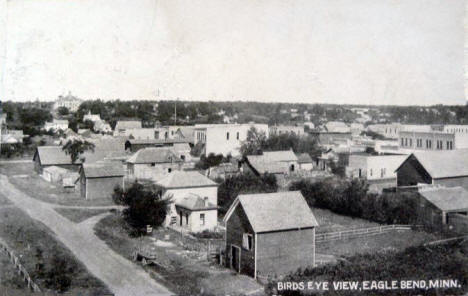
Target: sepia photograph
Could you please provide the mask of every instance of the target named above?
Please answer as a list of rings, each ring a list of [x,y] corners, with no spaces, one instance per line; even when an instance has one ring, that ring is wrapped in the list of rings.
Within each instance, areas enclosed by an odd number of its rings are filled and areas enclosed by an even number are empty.
[[[35,295],[97,296],[205,295],[222,296],[341,296],[468,295],[468,0],[0,0],[0,296]]]

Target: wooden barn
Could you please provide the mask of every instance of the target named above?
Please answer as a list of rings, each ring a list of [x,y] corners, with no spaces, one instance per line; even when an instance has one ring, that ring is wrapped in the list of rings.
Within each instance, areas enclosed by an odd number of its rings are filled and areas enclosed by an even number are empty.
[[[254,277],[272,275],[280,275],[295,271],[299,268],[313,267],[315,263],[315,229],[318,225],[317,221],[302,195],[299,191],[290,191],[276,193],[239,195],[229,209],[224,219],[226,226],[226,265],[238,272]]]
[[[402,187],[415,186],[419,184],[424,184],[439,185],[447,187],[452,187],[461,186],[468,191],[468,149],[457,149],[459,150],[421,151],[415,152],[408,156],[396,170],[397,178],[397,186]]]
[[[109,198],[111,197],[116,186],[124,187],[124,170],[122,165],[118,163],[100,163],[88,164],[84,163],[79,171],[80,177],[76,182],[79,182],[80,187],[81,197],[88,199]]]
[[[79,160],[74,164],[72,164],[70,156],[65,154],[65,153],[60,146],[40,146],[36,148],[35,153],[33,157],[34,167],[35,171],[39,174],[42,174],[44,168],[54,166],[66,169],[77,171],[81,163]]]

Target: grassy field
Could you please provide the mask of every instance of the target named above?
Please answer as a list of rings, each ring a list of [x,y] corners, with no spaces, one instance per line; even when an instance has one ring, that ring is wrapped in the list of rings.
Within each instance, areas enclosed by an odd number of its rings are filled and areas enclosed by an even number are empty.
[[[145,270],[154,278],[168,287],[177,294],[184,295],[195,295],[199,294],[212,295],[240,295],[253,291],[257,291],[251,295],[262,295],[263,288],[251,278],[237,274],[223,267],[207,261],[206,256],[206,252],[188,251],[177,243],[178,237],[175,232],[166,230],[161,228],[154,231],[151,237],[147,236],[142,238],[133,238],[129,236],[126,225],[122,218],[119,214],[113,214],[103,219],[96,225],[94,229],[97,236],[104,241],[115,251],[126,258],[131,259],[133,251],[137,248],[143,246],[152,246],[156,255],[159,266],[144,266]],[[166,234],[171,236],[167,246],[158,246],[153,243],[156,240],[162,241]]]
[[[73,222],[78,223],[82,222],[94,216],[107,212],[109,212],[109,210],[103,209],[81,209],[61,208],[55,208],[54,210],[69,220]]]
[[[65,265],[60,273],[72,280],[67,291],[72,295],[100,295],[109,294],[108,290],[102,282],[91,275],[87,270],[73,255],[69,250],[54,238],[54,236],[46,226],[32,219],[19,209],[12,207],[0,208],[0,236],[19,257],[21,262],[36,283],[40,286],[43,291],[48,287],[52,290],[56,289],[54,283],[47,283],[50,279],[49,271],[56,267],[56,262],[60,262]]]
[[[82,198],[78,192],[73,192],[69,193],[64,191],[61,186],[47,182],[35,172],[33,163],[20,163],[4,164],[0,164],[0,174],[4,174],[9,177],[9,181],[17,187],[17,188],[30,196],[45,202],[70,206],[97,206],[114,205],[113,201],[109,198],[103,199],[87,200]]]
[[[326,209],[312,208],[312,211],[318,222],[317,233],[329,232],[340,231],[348,229],[361,228],[368,228],[378,226],[381,224],[358,218],[355,218],[338,214]]]

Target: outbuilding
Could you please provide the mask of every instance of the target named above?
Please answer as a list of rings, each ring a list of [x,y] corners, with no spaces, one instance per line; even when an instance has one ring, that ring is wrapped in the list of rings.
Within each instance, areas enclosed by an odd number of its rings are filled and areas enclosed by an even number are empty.
[[[281,275],[296,271],[299,268],[313,267],[315,263],[315,229],[318,225],[317,221],[304,198],[299,191],[239,195],[229,209],[224,219],[226,226],[226,248],[225,253],[227,266],[240,273],[244,273],[253,277],[273,275]]]
[[[112,194],[117,186],[124,187],[124,170],[122,165],[118,163],[100,163],[88,164],[84,163],[79,171],[80,177],[77,181],[80,185],[81,197],[87,199],[110,198]]]

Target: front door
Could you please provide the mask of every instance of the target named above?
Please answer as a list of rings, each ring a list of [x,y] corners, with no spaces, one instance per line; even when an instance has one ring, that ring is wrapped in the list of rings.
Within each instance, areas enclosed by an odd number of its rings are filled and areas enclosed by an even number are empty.
[[[236,246],[232,245],[231,248],[231,269],[232,267],[235,271],[240,272],[240,248]]]

